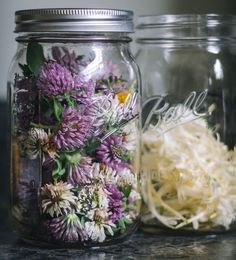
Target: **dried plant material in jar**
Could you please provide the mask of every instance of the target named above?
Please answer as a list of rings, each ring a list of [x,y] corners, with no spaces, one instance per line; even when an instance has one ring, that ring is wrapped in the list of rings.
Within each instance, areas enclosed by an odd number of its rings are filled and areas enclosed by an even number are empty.
[[[168,131],[161,132],[167,128],[162,121],[158,130],[151,125],[143,135],[143,144],[142,167],[143,173],[142,192],[143,198],[148,208],[146,212],[143,216],[144,223],[150,224],[155,220],[167,227],[174,229],[183,229],[191,226],[196,230],[205,230],[220,226],[228,230],[236,217],[236,149],[230,151],[226,145],[222,143],[219,136],[216,132],[209,128],[206,120],[196,115],[189,110],[187,117],[180,117],[177,125],[173,122],[168,124]]]

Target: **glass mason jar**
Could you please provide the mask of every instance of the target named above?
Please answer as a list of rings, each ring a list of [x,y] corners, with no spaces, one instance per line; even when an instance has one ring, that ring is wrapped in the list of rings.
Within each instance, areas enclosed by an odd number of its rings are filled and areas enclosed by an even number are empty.
[[[139,22],[138,42],[140,47],[137,56],[137,61],[140,67],[143,84],[142,95],[142,170],[143,174],[142,189],[143,200],[145,204],[142,219],[145,230],[152,232],[186,231],[207,232],[215,232],[233,229],[236,216],[236,125],[236,76],[235,72],[236,60],[236,33],[235,29],[236,21],[236,16],[226,16],[214,15],[171,15],[140,17]]]
[[[16,11],[16,27],[18,47],[9,75],[9,95],[11,106],[11,179],[12,198],[11,213],[15,229],[23,240],[43,245],[80,246],[96,246],[101,244],[116,242],[134,231],[139,221],[140,195],[138,189],[139,157],[139,133],[138,129],[139,99],[139,76],[137,66],[130,53],[128,33],[133,32],[132,12],[120,10],[88,9],[37,9]]]

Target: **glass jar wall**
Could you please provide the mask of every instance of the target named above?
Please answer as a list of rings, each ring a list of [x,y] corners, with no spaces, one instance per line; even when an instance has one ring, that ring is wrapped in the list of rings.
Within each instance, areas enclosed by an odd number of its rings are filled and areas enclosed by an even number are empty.
[[[137,61],[140,66],[143,86],[142,112],[142,177],[142,193],[144,202],[143,217],[144,229],[151,232],[159,232],[162,228],[179,231],[214,232],[232,229],[236,218],[236,129],[235,125],[236,115],[236,76],[235,72],[236,60],[236,50],[235,31],[236,17],[232,16],[210,15],[164,15],[158,16],[140,17],[138,28],[138,36],[139,50],[137,56]]]
[[[129,53],[129,38],[126,33],[132,31],[132,13],[118,10],[84,9],[23,10],[16,13],[16,31],[21,33],[18,38],[18,49],[9,73],[9,96],[11,104],[11,178],[12,198],[11,213],[14,226],[21,238],[32,243],[51,245],[76,246],[92,246],[104,243],[111,243],[123,238],[134,231],[138,224],[140,197],[138,189],[139,156],[138,152],[139,140],[138,121],[139,105],[138,76],[137,67]],[[104,16],[106,21],[103,25]]]

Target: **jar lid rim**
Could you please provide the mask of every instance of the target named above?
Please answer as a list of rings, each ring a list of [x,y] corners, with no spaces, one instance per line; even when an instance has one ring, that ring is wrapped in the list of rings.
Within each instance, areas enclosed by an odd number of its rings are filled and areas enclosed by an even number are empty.
[[[133,12],[129,10],[94,8],[49,8],[47,9],[33,9],[19,10],[15,12],[15,21],[16,25],[15,30],[16,33],[21,32],[98,32],[134,32],[133,19]]]
[[[137,27],[135,28],[140,29],[148,27],[161,26],[177,26],[183,24],[194,24],[207,23],[207,25],[216,25],[222,22],[227,22],[232,24],[236,23],[236,15],[230,14],[220,14],[210,13],[208,14],[177,14],[155,15],[143,15],[138,17]]]

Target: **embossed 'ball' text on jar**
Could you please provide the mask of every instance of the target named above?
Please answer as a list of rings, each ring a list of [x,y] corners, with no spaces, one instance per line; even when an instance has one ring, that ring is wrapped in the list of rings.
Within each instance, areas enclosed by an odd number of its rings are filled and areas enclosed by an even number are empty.
[[[137,56],[137,61],[140,67],[142,79],[142,129],[142,192],[144,204],[142,219],[145,231],[154,232],[180,232],[212,233],[230,230],[235,227],[236,213],[236,110],[236,75],[235,71],[236,61],[236,16],[208,15],[171,15],[140,17],[138,28],[138,36],[139,50]]]
[[[138,186],[139,160],[139,125],[138,121],[139,107],[139,76],[137,66],[128,50],[131,39],[127,34],[133,32],[132,11],[104,9],[37,9],[16,11],[16,27],[18,48],[10,69],[8,87],[11,110],[11,186],[12,192],[11,215],[14,228],[23,240],[40,245],[67,246],[98,246],[104,244],[115,243],[122,240],[134,231],[139,223],[140,197]]]

